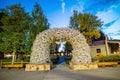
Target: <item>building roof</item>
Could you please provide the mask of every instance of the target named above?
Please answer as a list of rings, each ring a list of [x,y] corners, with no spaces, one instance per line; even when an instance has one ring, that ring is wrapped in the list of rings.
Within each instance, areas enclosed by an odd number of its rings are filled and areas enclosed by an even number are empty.
[[[105,44],[105,40],[100,40],[98,41],[93,41],[91,45],[92,46],[104,45]],[[111,43],[116,43],[120,44],[120,41],[118,40],[109,40],[106,42]]]
[[[119,43],[120,45],[120,43],[119,39],[118,41],[109,40],[108,43]]]
[[[105,40],[102,40],[98,41],[92,41],[91,47],[92,46],[104,45],[105,44]]]

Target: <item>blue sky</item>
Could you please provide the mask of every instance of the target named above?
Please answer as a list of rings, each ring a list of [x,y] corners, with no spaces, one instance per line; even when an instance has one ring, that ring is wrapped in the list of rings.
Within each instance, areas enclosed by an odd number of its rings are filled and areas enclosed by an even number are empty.
[[[67,27],[69,25],[69,21],[70,17],[73,13],[73,10],[76,10],[80,12],[87,12],[91,13],[95,15],[104,22],[104,24],[101,28],[102,31],[110,37],[114,39],[120,39],[120,0],[0,0],[0,8],[4,8],[4,7],[18,3],[21,3],[22,7],[24,7],[27,12],[31,12],[33,9],[33,5],[34,7],[35,2],[38,2],[41,6],[44,12],[44,13],[48,19],[49,23],[51,24],[50,27],[52,28],[57,27],[61,28],[59,27]]]

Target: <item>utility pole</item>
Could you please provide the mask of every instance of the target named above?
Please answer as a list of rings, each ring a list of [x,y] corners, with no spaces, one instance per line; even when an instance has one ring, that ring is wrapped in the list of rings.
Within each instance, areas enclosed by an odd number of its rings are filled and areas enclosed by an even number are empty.
[[[105,43],[106,49],[106,53],[109,54],[109,50],[108,43],[108,38],[106,34],[105,37]]]
[[[120,42],[118,43],[119,45],[119,54],[120,52]]]

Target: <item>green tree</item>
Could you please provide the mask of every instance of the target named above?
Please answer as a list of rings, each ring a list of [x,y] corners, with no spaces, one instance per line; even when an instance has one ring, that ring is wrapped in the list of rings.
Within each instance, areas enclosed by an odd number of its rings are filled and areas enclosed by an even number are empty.
[[[65,46],[65,50],[68,51],[72,51],[72,45],[68,42],[66,42]]]
[[[12,62],[14,62],[15,57],[14,57],[16,53],[29,53],[31,52],[31,48],[34,40],[39,32],[43,32],[42,31],[47,29],[49,28],[49,24],[45,15],[44,15],[42,10],[38,3],[36,3],[32,12],[31,18],[28,13],[26,13],[24,9],[20,4],[16,4],[11,6],[6,7],[5,9],[1,9],[0,12],[1,13],[0,16],[0,42],[1,46],[0,47],[0,51],[6,53],[11,53],[13,54],[13,58]]]
[[[102,35],[98,38],[95,38],[97,37],[92,38],[92,42],[93,41],[105,40],[105,35],[100,29],[100,35]]]
[[[99,28],[101,27],[103,22],[99,19],[98,18],[98,17],[93,15],[89,13],[79,13],[76,11],[75,10],[73,16],[71,16],[70,21],[70,28],[74,28],[78,30],[84,35],[87,40],[87,43],[90,44],[91,44],[91,39],[94,38],[99,38],[100,36],[100,32]]]
[[[24,47],[26,40],[25,35],[25,31],[28,25],[30,16],[29,17],[28,13],[26,13],[23,7],[22,8],[20,4],[14,4],[16,5],[9,6],[2,10],[5,10],[3,11],[2,11],[5,15],[2,16],[1,21],[3,25],[2,28],[4,31],[1,35],[2,36],[1,41],[2,42],[3,42],[4,49],[3,49],[5,53],[5,49],[7,52],[11,52],[13,54],[13,58],[12,63],[14,62],[15,58],[15,54],[19,52],[20,54],[22,51],[22,50]]]
[[[49,29],[49,24],[47,19],[42,10],[41,6],[37,3],[36,3],[32,12],[32,18],[30,19],[31,21],[31,23],[29,23],[29,28],[27,32],[29,37],[28,36],[27,46],[27,50],[30,51],[33,44],[33,42],[35,39],[37,35],[37,33],[38,35],[40,31],[41,32],[47,29]]]
[[[57,44],[56,43],[52,43],[50,46],[50,52],[52,55],[55,51],[56,52],[55,48],[56,50],[56,47]]]
[[[35,35],[36,38],[36,35],[40,32],[45,31],[43,30],[49,29],[49,24],[47,19],[42,10],[42,9],[38,3],[36,3],[32,12],[32,16],[33,22],[34,25],[32,30],[35,29],[35,33],[34,31]]]

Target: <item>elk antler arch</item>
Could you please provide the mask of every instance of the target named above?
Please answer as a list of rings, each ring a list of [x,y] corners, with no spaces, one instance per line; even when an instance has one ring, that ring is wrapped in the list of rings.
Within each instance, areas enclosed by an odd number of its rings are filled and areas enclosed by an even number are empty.
[[[49,61],[50,63],[50,44],[54,42],[54,40],[63,39],[71,43],[71,44],[73,48],[72,52],[72,56],[73,56],[71,61],[76,64],[86,64],[91,63],[90,49],[87,43],[86,44],[86,40],[84,36],[78,31],[73,29],[67,28],[61,28],[57,29],[52,29],[46,30],[42,32],[41,32],[37,35],[35,40],[33,44],[31,56],[30,61],[30,63],[35,64],[40,64],[47,63]]]

